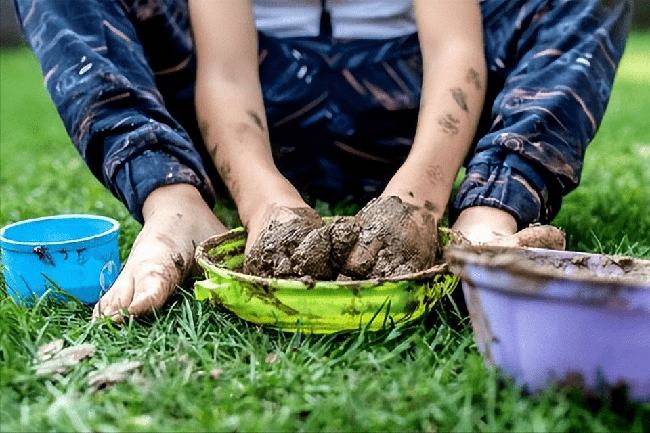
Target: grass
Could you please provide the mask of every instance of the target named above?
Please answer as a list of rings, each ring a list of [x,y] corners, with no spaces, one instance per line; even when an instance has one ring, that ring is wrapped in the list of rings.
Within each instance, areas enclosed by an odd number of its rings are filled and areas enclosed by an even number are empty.
[[[5,431],[293,431],[394,431],[427,430],[488,431],[650,431],[650,404],[633,404],[621,399],[594,399],[554,387],[532,397],[499,376],[498,371],[486,367],[475,346],[467,318],[459,314],[452,299],[446,299],[421,321],[374,333],[361,331],[327,336],[291,335],[253,326],[222,310],[194,300],[186,290],[180,291],[158,315],[131,321],[119,328],[106,321],[89,323],[90,309],[74,300],[59,305],[44,299],[32,308],[19,307],[0,289],[0,430]],[[570,249],[650,258],[650,142],[646,115],[650,110],[650,34],[635,34],[631,39],[605,120],[587,153],[581,187],[567,197],[555,224],[566,230]],[[1,51],[0,172],[0,225],[34,217],[63,213],[92,213],[115,217],[122,225],[120,244],[124,260],[140,227],[90,173],[75,152],[41,84],[41,77],[31,53],[23,49]],[[90,342],[98,348],[95,356],[75,366],[69,375],[44,378],[34,376],[33,362],[38,346],[61,337],[67,346]],[[96,392],[85,385],[88,372],[121,360],[139,360],[142,370],[125,382]],[[209,372],[221,372],[214,380]]]

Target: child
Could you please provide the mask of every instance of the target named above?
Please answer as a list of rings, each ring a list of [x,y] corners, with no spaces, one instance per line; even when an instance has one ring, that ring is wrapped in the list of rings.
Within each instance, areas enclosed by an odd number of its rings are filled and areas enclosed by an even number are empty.
[[[447,204],[455,177],[464,162],[468,170],[449,214],[455,227],[473,242],[499,241],[534,222],[547,223],[558,213],[562,197],[578,185],[584,153],[602,119],[628,32],[630,1],[581,0],[472,0],[437,1],[415,0],[296,0],[218,0],[133,0],[109,1],[17,0],[17,9],[29,41],[43,69],[46,84],[73,142],[94,174],[125,204],[134,217],[144,224],[120,277],[92,314],[120,318],[124,307],[134,316],[161,306],[188,272],[196,243],[225,230],[210,208],[228,190],[249,233],[248,253],[261,233],[283,218],[309,220],[309,212],[300,191],[334,200],[351,196],[371,207],[393,206],[411,216],[417,229],[402,231],[400,224],[389,224],[394,236],[407,241],[419,233],[432,236]],[[349,257],[358,264],[381,255],[381,247],[366,238]],[[415,252],[416,257],[428,254],[429,244]]]

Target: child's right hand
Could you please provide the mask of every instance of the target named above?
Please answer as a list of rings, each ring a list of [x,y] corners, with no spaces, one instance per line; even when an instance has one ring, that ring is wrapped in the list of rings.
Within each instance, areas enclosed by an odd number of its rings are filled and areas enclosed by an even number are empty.
[[[260,227],[249,230],[249,235],[246,247],[246,262],[244,268],[244,273],[265,277],[282,277],[292,274],[292,265],[290,259],[295,250],[308,234],[314,230],[323,226],[323,222],[320,216],[310,207],[290,207],[273,204],[266,212]]]
[[[398,196],[381,196],[371,201],[354,217],[360,228],[360,233],[343,267],[344,274],[358,279],[392,277],[422,271],[433,265],[438,253],[438,223],[434,214],[425,208],[404,201]]]

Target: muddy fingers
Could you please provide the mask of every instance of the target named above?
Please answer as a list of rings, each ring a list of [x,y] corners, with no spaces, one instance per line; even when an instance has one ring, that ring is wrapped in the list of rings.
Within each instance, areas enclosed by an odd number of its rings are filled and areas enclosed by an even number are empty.
[[[358,240],[353,248],[343,269],[344,274],[357,278],[393,277],[423,270],[433,265],[438,254],[437,222],[433,214],[424,208],[402,201],[398,196],[375,198],[354,217],[360,228]]]
[[[327,225],[311,232],[301,243],[291,257],[294,274],[298,276],[309,276],[315,279],[327,280],[336,278],[344,265],[352,248],[356,242],[360,229],[358,225],[354,220],[343,217],[336,217]]]
[[[322,280],[335,279],[341,275],[345,278],[361,279],[399,276],[427,269],[434,264],[438,254],[437,222],[433,214],[426,209],[403,201],[397,196],[377,198],[364,207],[354,218],[337,217],[325,226],[313,209],[278,207],[271,212],[265,226],[246,258],[244,272],[261,277],[292,278],[306,276]]]
[[[293,275],[293,267],[291,263],[291,257],[298,246],[307,236],[310,232],[323,226],[323,222],[320,216],[311,208],[292,208],[281,206],[274,206],[269,212],[262,229],[246,257],[244,272],[254,275],[265,277],[285,277]]]

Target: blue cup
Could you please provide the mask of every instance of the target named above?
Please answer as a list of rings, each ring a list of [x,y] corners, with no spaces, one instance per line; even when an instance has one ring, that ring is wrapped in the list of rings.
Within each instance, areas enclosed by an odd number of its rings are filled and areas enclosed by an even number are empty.
[[[64,292],[90,305],[94,304],[110,287],[118,276],[121,266],[118,247],[119,223],[109,217],[86,215],[60,215],[27,220],[6,226],[0,232],[0,244],[4,277],[8,293],[17,303],[28,305],[37,297],[42,296],[47,290],[55,285]]]

